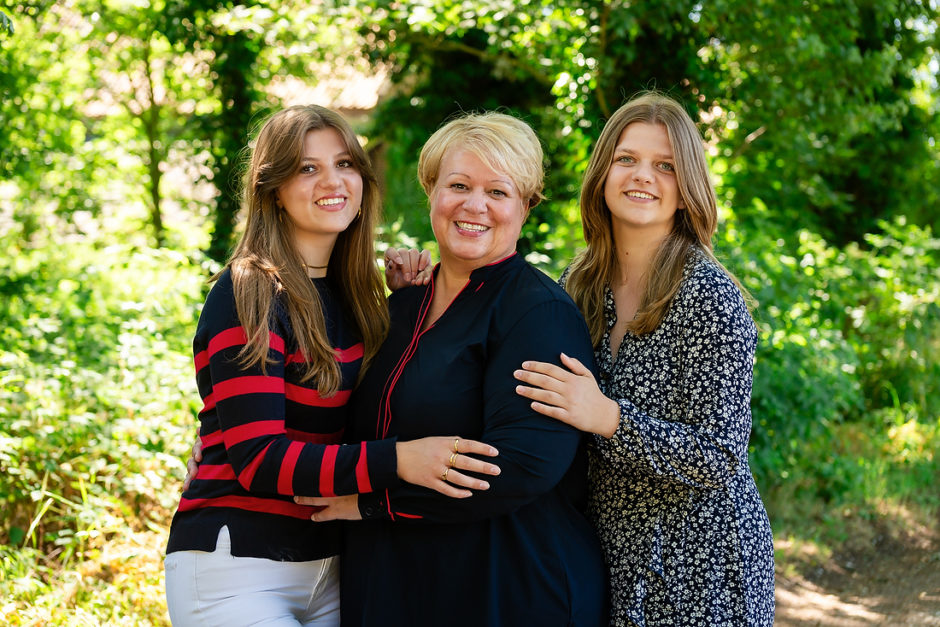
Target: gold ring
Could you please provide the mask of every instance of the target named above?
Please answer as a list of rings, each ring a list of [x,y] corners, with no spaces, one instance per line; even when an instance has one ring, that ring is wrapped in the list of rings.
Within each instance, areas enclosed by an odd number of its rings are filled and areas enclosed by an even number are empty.
[[[455,466],[456,460],[458,453],[454,452],[451,456],[449,462],[450,466],[453,467]]]
[[[459,442],[459,438],[455,438],[454,445],[454,453],[459,453],[458,446]]]
[[[449,469],[451,468],[447,467],[442,474],[441,479],[446,482],[447,480],[447,475],[449,471]]]

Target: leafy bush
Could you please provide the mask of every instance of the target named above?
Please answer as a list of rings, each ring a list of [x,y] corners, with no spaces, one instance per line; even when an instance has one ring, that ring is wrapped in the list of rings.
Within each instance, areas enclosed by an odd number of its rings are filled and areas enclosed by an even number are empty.
[[[940,265],[940,242],[926,229],[906,224],[902,217],[893,223],[881,223],[882,234],[866,236],[865,245],[850,244],[842,249],[830,246],[818,236],[802,230],[792,246],[759,233],[740,234],[729,229],[721,244],[723,255],[757,300],[756,318],[762,335],[756,362],[753,402],[754,430],[751,449],[753,468],[765,493],[772,497],[779,490],[792,498],[813,498],[823,502],[873,499],[889,496],[885,489],[859,492],[859,486],[871,486],[871,478],[903,468],[902,458],[886,454],[905,428],[921,434],[927,445],[919,467],[925,479],[939,472],[928,443],[937,443],[936,419],[940,410],[940,289],[936,268]],[[869,447],[850,444],[862,434],[871,441]],[[902,427],[911,422],[921,426]]]
[[[32,547],[66,564],[74,555],[98,548],[104,540],[129,525],[140,527],[164,520],[176,497],[166,484],[181,477],[181,443],[191,436],[196,398],[188,347],[202,295],[205,271],[180,253],[116,245],[104,247],[76,242],[30,250],[7,241],[0,281],[0,493],[5,513],[0,530],[1,544]]]

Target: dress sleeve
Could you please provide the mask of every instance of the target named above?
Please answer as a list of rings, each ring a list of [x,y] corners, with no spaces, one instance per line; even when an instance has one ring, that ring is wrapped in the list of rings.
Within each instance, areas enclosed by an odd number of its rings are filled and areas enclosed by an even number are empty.
[[[684,309],[688,314],[677,322],[682,325],[675,336],[682,344],[676,398],[681,408],[665,408],[661,415],[670,415],[670,420],[656,418],[641,410],[629,399],[616,397],[621,413],[620,425],[612,438],[594,436],[598,451],[611,465],[630,467],[661,478],[699,488],[720,488],[735,475],[741,460],[746,458],[751,426],[750,403],[756,340],[756,329],[740,293],[730,281],[723,277],[719,280],[698,282],[689,291],[690,301]]]
[[[553,301],[538,305],[521,317],[503,339],[492,342],[495,350],[488,356],[484,381],[484,427],[480,440],[498,448],[499,454],[494,460],[502,470],[499,476],[486,477],[491,487],[463,499],[450,498],[425,488],[404,483],[383,493],[360,496],[360,512],[364,518],[390,518],[397,521],[452,522],[471,522],[511,512],[555,488],[569,469],[577,451],[581,434],[570,426],[534,412],[529,406],[529,401],[516,393],[513,372],[528,358],[559,364],[562,351],[593,368],[594,360],[585,324],[574,306],[564,301]]]
[[[218,421],[205,421],[200,435],[204,447],[223,445],[227,464],[211,467],[200,465],[198,478],[232,478],[250,493],[275,495],[332,496],[367,492],[397,484],[395,439],[341,445],[299,441],[289,437],[285,423],[287,402],[290,397],[309,406],[311,420],[315,420],[318,406],[333,407],[344,404],[349,392],[341,391],[331,398],[321,398],[316,390],[285,381],[286,349],[290,335],[286,314],[277,315],[270,331],[269,363],[264,367],[242,365],[238,353],[248,340],[238,319],[231,287],[217,283],[207,298],[198,333],[203,339],[195,355],[197,378],[208,376],[211,386],[200,385],[200,389],[209,389],[202,413],[214,411]]]

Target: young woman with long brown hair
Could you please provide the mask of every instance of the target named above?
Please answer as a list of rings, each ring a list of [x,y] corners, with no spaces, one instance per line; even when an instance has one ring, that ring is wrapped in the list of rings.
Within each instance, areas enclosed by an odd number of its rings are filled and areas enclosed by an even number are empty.
[[[611,585],[611,625],[712,627],[718,625],[771,626],[774,614],[774,573],[771,528],[748,465],[747,449],[751,426],[750,400],[757,332],[741,286],[713,255],[711,240],[717,228],[716,202],[699,130],[679,103],[659,93],[645,93],[622,106],[606,124],[592,154],[582,185],[581,212],[587,247],[572,263],[561,279],[587,321],[594,345],[600,381],[578,360],[562,355],[563,368],[542,362],[525,362],[515,376],[524,383],[516,392],[532,400],[533,409],[595,435],[590,458],[590,513],[604,548]]]
[[[283,109],[265,122],[256,138],[245,182],[243,205],[247,218],[246,230],[225,269],[217,276],[200,316],[193,345],[197,383],[204,405],[200,413],[201,464],[184,491],[171,528],[165,564],[168,608],[174,625],[250,624],[303,625],[339,625],[338,524],[315,525],[310,519],[316,509],[294,503],[294,496],[334,496],[383,490],[406,481],[456,497],[470,496],[468,488],[486,490],[487,482],[462,474],[462,469],[491,475],[499,471],[494,465],[452,452],[457,435],[402,442],[393,438],[344,444],[348,400],[361,372],[367,368],[387,335],[389,318],[381,277],[374,256],[374,232],[381,210],[378,185],[369,160],[349,125],[335,112],[313,105]],[[460,438],[460,453],[495,455],[494,447]]]

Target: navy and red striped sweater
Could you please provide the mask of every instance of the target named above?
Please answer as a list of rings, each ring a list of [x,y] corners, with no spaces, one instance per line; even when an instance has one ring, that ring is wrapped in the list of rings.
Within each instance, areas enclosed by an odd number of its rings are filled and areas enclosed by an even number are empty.
[[[283,300],[276,299],[270,333],[269,362],[265,369],[241,365],[238,355],[247,338],[237,316],[231,274],[226,269],[210,291],[199,320],[193,345],[197,384],[205,406],[199,413],[203,458],[195,478],[183,494],[170,531],[167,553],[183,550],[213,551],[220,527],[229,526],[233,555],[287,561],[305,561],[339,554],[341,534],[337,523],[312,523],[313,508],[295,504],[292,496],[332,496],[381,490],[397,485],[395,439],[341,444],[347,421],[347,402],[362,363],[363,347],[356,326],[346,314],[328,279],[313,279],[323,306],[329,340],[335,348],[342,374],[341,388],[333,397],[320,397],[314,380],[300,382],[305,368]]]

